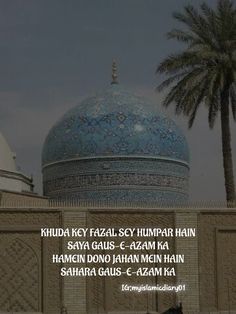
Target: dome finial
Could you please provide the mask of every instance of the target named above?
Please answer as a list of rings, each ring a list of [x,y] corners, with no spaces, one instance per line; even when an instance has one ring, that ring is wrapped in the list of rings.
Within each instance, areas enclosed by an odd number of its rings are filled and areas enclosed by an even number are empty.
[[[111,84],[118,84],[118,80],[116,79],[118,79],[117,70],[117,65],[115,60],[113,60],[112,65],[112,80]]]

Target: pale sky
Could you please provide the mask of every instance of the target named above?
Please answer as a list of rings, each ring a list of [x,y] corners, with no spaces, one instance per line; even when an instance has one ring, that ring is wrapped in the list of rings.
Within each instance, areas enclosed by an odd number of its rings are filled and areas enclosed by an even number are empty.
[[[224,200],[225,196],[223,175],[219,119],[214,130],[209,130],[207,122],[207,113],[203,107],[199,112],[198,117],[192,130],[187,130],[187,121],[183,118],[174,116],[172,109],[167,112],[161,107],[161,96],[154,91],[162,77],[154,75],[157,65],[167,55],[183,48],[174,41],[167,41],[166,32],[178,25],[172,17],[172,12],[181,9],[186,2],[197,5],[203,1],[163,0],[10,0],[0,0],[0,113],[1,131],[7,139],[12,149],[17,154],[17,163],[26,174],[34,174],[36,191],[41,191],[41,152],[44,139],[50,128],[65,111],[79,103],[81,99],[108,85],[110,81],[111,64],[113,57],[117,60],[119,72],[119,81],[137,94],[143,95],[155,102],[157,110],[162,111],[171,116],[184,131],[189,143],[191,158],[190,196],[192,201],[199,200]],[[232,145],[236,169],[236,123],[232,123]],[[215,5],[216,1],[210,0],[206,3]]]

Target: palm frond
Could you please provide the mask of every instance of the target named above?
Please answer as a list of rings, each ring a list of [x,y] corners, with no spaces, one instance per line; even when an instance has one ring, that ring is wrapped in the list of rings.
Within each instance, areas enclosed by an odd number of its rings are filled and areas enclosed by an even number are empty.
[[[168,106],[174,102],[176,114],[183,114],[189,118],[189,127],[192,127],[196,114],[201,103],[205,103],[208,109],[208,120],[210,128],[213,128],[218,113],[221,109],[220,102],[220,94],[227,84],[235,82],[236,70],[236,10],[230,0],[219,0],[218,5],[216,10],[211,9],[206,3],[201,4],[199,11],[190,5],[186,6],[182,13],[174,13],[174,18],[185,25],[185,29],[174,29],[168,33],[168,38],[177,40],[186,44],[186,49],[182,52],[171,55],[161,62],[156,71],[158,73],[164,74],[169,77],[159,85],[158,90],[160,91],[172,85],[174,85],[170,90],[164,100],[163,105]],[[234,119],[236,120],[236,87],[230,89],[230,102],[232,109]]]
[[[219,21],[215,12],[212,8],[211,8],[205,3],[204,2],[201,6],[202,13],[203,13],[206,19],[208,27],[208,31],[209,31],[212,37],[212,41],[214,42],[214,47],[216,48],[218,47],[218,43],[219,37],[218,38],[219,26]]]
[[[182,77],[187,75],[188,73],[189,75],[189,71],[186,71],[179,73],[170,77],[162,82],[159,86],[157,86],[156,90],[158,91],[162,91],[164,89],[169,86],[176,81],[180,80]]]
[[[164,60],[158,67],[156,71],[156,72],[163,73],[169,73],[167,74],[175,73],[178,71],[182,70],[183,68],[187,69],[189,67],[193,67],[199,64],[202,60],[198,58],[198,56],[193,52],[181,52],[183,53],[175,54],[171,55]]]
[[[229,47],[231,47],[231,42],[234,37],[235,40],[236,32],[236,12],[234,8],[233,10],[233,3],[229,0],[220,0],[218,3],[217,9],[217,13],[220,26],[219,31],[219,43],[221,51],[225,51],[230,52]]]
[[[201,102],[199,101],[200,102],[196,102],[194,106],[191,114],[190,115],[188,123],[188,127],[189,129],[192,128],[194,122],[196,117],[196,114],[199,108]]]
[[[183,77],[170,91],[165,98],[163,104],[166,107],[168,107],[170,103],[175,102],[179,103],[184,97],[187,91],[188,92],[193,87],[193,83],[196,82],[198,76],[202,74],[202,70],[200,69],[195,69]]]
[[[188,127],[190,128],[192,127],[196,117],[196,115],[201,103],[203,102],[204,98],[205,98],[209,83],[208,80],[208,76],[207,74],[200,84],[200,89],[195,101],[194,105],[191,107],[191,111],[189,112],[189,116]]]
[[[176,13],[174,14],[174,18],[183,23],[190,29],[191,33],[195,34],[195,36],[209,46],[209,47],[216,48],[215,43],[213,39],[211,28],[211,24],[209,24],[207,20],[203,15],[199,14],[197,10],[193,7],[193,6],[189,5],[184,8],[184,13]]]
[[[167,33],[167,38],[170,39],[177,39],[177,40],[182,42],[189,43],[193,42],[193,41],[197,39],[191,34],[191,33],[177,29],[175,29],[171,30],[171,31]]]
[[[231,12],[233,5],[232,1],[228,0],[219,0],[218,3],[217,8],[219,13],[220,13],[223,17],[226,13]]]
[[[216,16],[215,11],[206,4],[207,3],[202,3],[201,5],[201,9],[204,15],[207,19],[210,25],[211,24],[213,23],[215,27],[216,20]]]
[[[217,116],[219,112],[219,102],[216,101],[212,101],[209,107],[208,116],[208,120],[209,126],[212,130],[213,129]]]
[[[219,87],[221,83],[221,76],[222,76],[220,72],[217,72],[213,73],[209,86],[206,97],[205,102],[208,108],[208,119],[209,127],[212,129],[214,126],[217,115],[220,109],[220,96]]]

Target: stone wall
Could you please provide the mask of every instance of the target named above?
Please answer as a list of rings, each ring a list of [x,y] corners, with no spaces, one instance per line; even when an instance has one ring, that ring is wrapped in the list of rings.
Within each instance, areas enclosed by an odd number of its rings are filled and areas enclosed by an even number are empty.
[[[35,208],[40,207],[44,207],[44,208],[49,206],[49,201],[47,197],[43,197],[38,195],[34,193],[25,192],[23,193],[14,192],[10,191],[0,190],[0,207],[7,208],[9,207],[14,208],[20,208],[18,207],[25,208],[31,207]]]
[[[25,312],[30,313],[34,312],[41,313],[58,314],[61,308],[61,280],[59,276],[59,270],[57,266],[51,263],[51,256],[53,252],[59,252],[61,247],[59,239],[42,239],[40,235],[40,228],[47,227],[59,227],[61,224],[61,217],[60,212],[51,210],[23,209],[5,209],[0,209],[0,252],[1,256],[0,271],[0,312]]]
[[[236,312],[236,273],[235,269],[236,261],[236,209],[199,209],[195,208],[187,209],[160,208],[156,209],[140,208],[112,208],[59,207],[54,208],[0,208],[0,251],[1,255],[0,272],[0,312],[59,313],[64,304],[68,314],[105,313],[115,314],[138,313],[160,313],[179,302],[183,302],[184,314]],[[42,227],[60,227],[128,227],[197,228],[197,238],[177,238],[170,240],[170,252],[174,254],[186,254],[186,264],[176,264],[177,278],[162,279],[154,278],[130,279],[125,277],[111,278],[68,278],[61,279],[59,275],[59,267],[51,263],[51,254],[65,251],[65,243],[61,243],[58,239],[41,239],[39,231]],[[186,284],[187,292],[176,295],[172,293],[129,293],[121,292],[120,285],[123,283],[148,284],[154,285],[158,283]]]
[[[190,312],[199,312],[199,279],[198,244],[198,232],[197,228],[198,224],[198,215],[196,212],[188,211],[184,211],[175,212],[175,228],[196,228],[197,232],[196,238],[176,238],[175,243],[176,254],[185,254],[185,264],[177,264],[177,284],[186,284],[186,291],[182,293],[177,294],[177,298],[178,302],[182,302],[184,306],[184,310]]]
[[[236,210],[224,209],[220,210],[207,210],[201,213],[199,217],[199,252],[200,282],[200,307],[202,311],[211,311],[211,312],[219,310],[232,311],[236,311]]]
[[[87,314],[87,285],[86,278],[80,277],[77,278],[73,277],[65,277],[64,281],[63,279],[64,295],[63,302],[69,314]],[[65,211],[64,216],[63,226],[66,228],[86,228],[87,222],[87,211],[82,209],[78,209],[72,210]],[[73,240],[68,238],[67,238],[66,241]],[[81,238],[80,238],[81,241],[86,240]],[[65,249],[65,240],[63,245]],[[66,249],[63,251],[66,252]],[[67,252],[70,253],[72,252]]]
[[[166,283],[170,284],[175,282],[174,278],[159,279],[151,277],[137,277],[127,278],[127,276],[120,276],[122,277],[99,278],[88,280],[88,284],[90,288],[91,294],[88,296],[89,300],[89,313],[96,313],[97,310],[100,313],[125,313],[135,311],[142,313],[148,311],[155,312],[159,311],[162,312],[173,304],[175,304],[175,297],[174,293],[163,294],[151,293],[145,293],[137,294],[137,292],[133,293],[125,293],[121,291],[121,287],[122,283],[133,284],[147,284],[154,285],[158,283]],[[149,227],[172,228],[174,225],[174,218],[173,211],[165,211],[159,210],[158,212],[135,211],[107,211],[101,212],[95,210],[89,211],[88,218],[88,225],[95,227],[111,227],[118,228],[125,227],[129,228],[140,227]],[[174,240],[170,240],[170,252],[174,253]],[[137,237],[135,237],[129,241],[137,241]],[[148,240],[159,240],[156,238],[148,238]],[[151,252],[143,252],[149,254]],[[137,265],[137,267],[141,267],[141,265]],[[102,286],[104,290],[102,294]]]

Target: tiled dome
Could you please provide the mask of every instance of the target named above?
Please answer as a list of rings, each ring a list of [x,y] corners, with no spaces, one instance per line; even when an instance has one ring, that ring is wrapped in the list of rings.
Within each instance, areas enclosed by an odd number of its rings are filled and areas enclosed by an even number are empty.
[[[110,88],[91,97],[86,99],[63,116],[50,131],[46,139],[43,150],[43,165],[45,165],[59,161],[83,157],[120,156],[149,156],[167,158],[189,162],[188,146],[185,138],[181,131],[172,120],[151,110],[149,102],[145,99],[135,96],[117,84],[113,84]]]
[[[112,84],[108,89],[86,99],[63,116],[50,131],[45,141],[42,157],[44,194],[50,197],[58,199],[77,199],[85,201],[133,202],[156,203],[182,202],[188,199],[189,154],[186,140],[181,131],[172,120],[156,112],[155,108],[150,105],[149,101],[134,95],[118,84]]]

